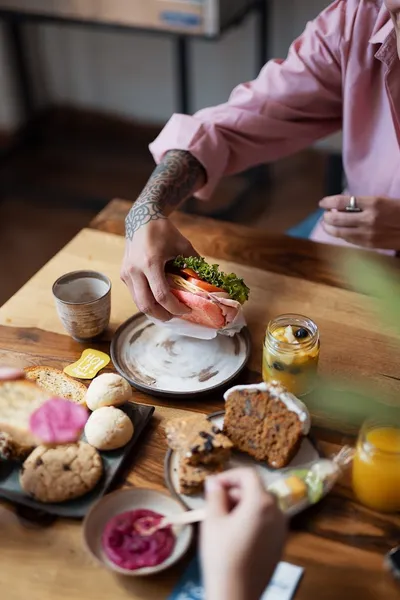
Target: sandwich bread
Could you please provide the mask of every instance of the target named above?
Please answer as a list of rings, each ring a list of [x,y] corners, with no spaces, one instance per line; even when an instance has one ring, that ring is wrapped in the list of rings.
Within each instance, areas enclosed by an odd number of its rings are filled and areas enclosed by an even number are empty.
[[[68,376],[60,370],[51,367],[43,366],[38,366],[25,369],[27,379],[34,381],[35,383],[49,392],[54,396],[62,398],[81,404],[85,404],[85,398],[87,389],[84,384]]]

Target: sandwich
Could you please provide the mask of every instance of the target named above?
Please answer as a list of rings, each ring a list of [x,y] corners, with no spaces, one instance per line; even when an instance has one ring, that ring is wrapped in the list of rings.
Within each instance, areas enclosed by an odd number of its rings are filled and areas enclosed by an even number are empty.
[[[226,274],[220,270],[216,264],[210,265],[201,257],[187,257],[180,256],[166,264],[167,280],[174,295],[185,305],[191,309],[190,313],[181,317],[185,320],[214,329],[220,330],[233,325],[241,313],[243,304],[248,300],[250,291],[242,279],[233,274]]]

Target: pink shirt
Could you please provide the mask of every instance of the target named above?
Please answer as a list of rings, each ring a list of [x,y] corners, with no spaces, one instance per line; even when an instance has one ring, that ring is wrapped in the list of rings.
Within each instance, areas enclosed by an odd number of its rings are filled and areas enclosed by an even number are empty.
[[[149,148],[158,163],[169,149],[187,150],[199,160],[206,169],[208,177],[207,185],[196,194],[201,199],[208,199],[221,177],[242,171],[254,165],[274,161],[305,148],[315,141],[343,128],[343,160],[350,194],[357,196],[386,196],[400,199],[400,62],[397,55],[395,31],[389,13],[380,0],[336,0],[313,21],[308,24],[304,33],[292,45],[286,60],[272,60],[267,63],[256,80],[239,85],[233,92],[227,103],[203,110],[192,116],[175,114]],[[330,236],[318,224],[311,237],[322,242],[348,244]]]

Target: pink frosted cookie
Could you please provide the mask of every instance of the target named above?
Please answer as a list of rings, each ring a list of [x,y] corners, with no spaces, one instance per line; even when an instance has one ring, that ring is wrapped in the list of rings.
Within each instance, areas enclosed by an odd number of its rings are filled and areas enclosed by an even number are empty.
[[[44,444],[52,445],[72,443],[77,441],[80,437],[88,418],[88,412],[85,407],[63,399],[54,397],[41,406],[31,415],[29,423],[31,432]]]

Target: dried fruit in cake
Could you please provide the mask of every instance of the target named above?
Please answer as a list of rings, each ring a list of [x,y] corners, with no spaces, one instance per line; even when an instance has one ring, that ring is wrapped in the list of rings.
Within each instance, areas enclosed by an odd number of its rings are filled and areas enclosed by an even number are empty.
[[[166,431],[168,442],[171,448],[179,452],[187,459],[187,463],[193,465],[203,464],[204,465],[225,463],[230,458],[231,450],[233,446],[232,442],[225,436],[223,432],[204,416],[196,416],[183,419],[175,419],[166,424]]]
[[[180,494],[193,495],[200,494],[204,489],[204,484],[207,477],[221,472],[224,468],[222,464],[197,465],[195,466],[189,464],[186,458],[182,456],[180,459],[178,471]]]
[[[226,407],[224,426],[224,431],[237,449],[248,454],[257,460],[266,462],[269,467],[280,469],[286,467],[297,452],[303,437],[308,434],[310,427],[310,416],[304,404],[279,384],[273,382],[269,384],[265,383],[254,385],[232,387],[225,395]]]

